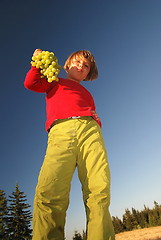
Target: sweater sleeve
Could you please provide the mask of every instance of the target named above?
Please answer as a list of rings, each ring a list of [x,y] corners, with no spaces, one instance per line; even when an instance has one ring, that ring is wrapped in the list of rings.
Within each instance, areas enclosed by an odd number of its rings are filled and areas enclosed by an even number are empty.
[[[48,91],[51,87],[52,83],[48,83],[46,79],[47,78],[41,78],[41,76],[40,69],[39,69],[35,67],[31,67],[31,69],[27,72],[24,83],[24,87],[30,90],[37,92],[44,93]]]

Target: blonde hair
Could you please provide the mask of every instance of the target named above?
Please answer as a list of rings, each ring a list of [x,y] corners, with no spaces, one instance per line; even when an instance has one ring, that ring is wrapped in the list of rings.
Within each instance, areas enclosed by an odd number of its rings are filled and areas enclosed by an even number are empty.
[[[89,61],[90,65],[90,70],[85,80],[84,78],[84,81],[91,81],[97,79],[98,75],[98,71],[94,57],[89,51],[85,50],[81,50],[79,51],[73,52],[68,58],[65,63],[64,66],[65,71],[69,71],[68,70],[71,64],[71,60],[72,62],[73,58],[78,59],[87,59]]]

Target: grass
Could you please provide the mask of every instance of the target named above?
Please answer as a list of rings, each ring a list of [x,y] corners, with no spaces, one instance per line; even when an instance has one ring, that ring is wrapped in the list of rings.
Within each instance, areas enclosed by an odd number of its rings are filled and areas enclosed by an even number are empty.
[[[123,233],[116,234],[116,240],[161,240],[161,226],[156,227],[148,228],[147,228],[135,230],[127,232],[123,232]]]

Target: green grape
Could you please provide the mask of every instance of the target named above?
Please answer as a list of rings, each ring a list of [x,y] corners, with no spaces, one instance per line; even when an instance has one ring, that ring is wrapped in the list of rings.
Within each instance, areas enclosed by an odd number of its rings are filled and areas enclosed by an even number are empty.
[[[36,66],[36,62],[32,62],[31,60],[31,64],[32,66]]]
[[[42,59],[42,55],[40,54],[38,55],[37,56],[37,60],[41,60]]]
[[[49,75],[51,78],[53,76],[53,72],[49,72],[48,76]]]
[[[40,66],[42,65],[40,64],[42,64],[40,60],[38,62],[37,60],[37,65]]]
[[[44,64],[41,64],[40,67],[42,69],[44,69]]]
[[[41,62],[43,63],[41,64],[45,64],[45,59],[43,58]]]
[[[51,65],[50,64],[49,69],[52,69],[54,67]]]
[[[48,82],[50,83],[54,80],[52,78],[48,78]]]
[[[55,66],[56,64],[56,62],[54,60],[52,63],[52,66]]]
[[[48,68],[48,64],[45,63],[44,66],[45,70],[46,69]]]
[[[46,61],[46,64],[50,64],[51,62],[48,58]]]
[[[53,81],[56,80],[56,82],[58,78],[55,76],[53,76],[52,79]]]
[[[35,68],[40,68],[41,78],[47,78],[47,81],[50,82],[55,81],[59,81],[58,77],[57,77],[59,73],[61,68],[63,68],[59,65],[58,64],[58,60],[54,54],[53,52],[46,51],[42,51],[42,52],[35,56],[32,56],[32,58],[31,65],[37,67]]]
[[[32,56],[32,60],[35,61],[36,60],[36,56]]]

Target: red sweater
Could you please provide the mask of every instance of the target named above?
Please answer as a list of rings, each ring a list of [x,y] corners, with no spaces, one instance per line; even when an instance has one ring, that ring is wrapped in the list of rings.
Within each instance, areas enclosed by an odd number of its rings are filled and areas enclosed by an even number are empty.
[[[37,92],[46,93],[46,112],[47,116],[46,125],[46,130],[48,131],[52,123],[57,119],[63,119],[75,116],[92,116],[97,122],[101,126],[101,122],[99,121],[93,116],[91,111],[94,110],[95,112],[95,104],[92,95],[80,84],[71,80],[67,79],[59,78],[58,82],[53,81],[52,83],[48,83],[46,79],[40,77],[40,70],[35,67],[31,67],[27,74],[24,82],[24,86],[28,89]]]

